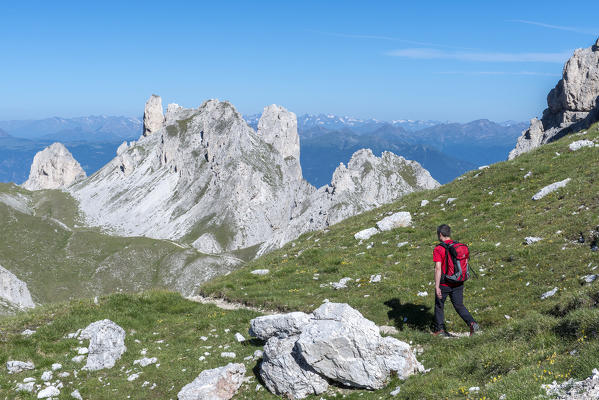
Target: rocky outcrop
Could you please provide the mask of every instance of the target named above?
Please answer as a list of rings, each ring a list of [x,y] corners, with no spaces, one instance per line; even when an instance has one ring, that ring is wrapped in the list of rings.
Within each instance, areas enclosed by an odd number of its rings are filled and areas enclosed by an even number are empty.
[[[55,143],[39,152],[35,155],[32,163],[28,180],[21,185],[28,190],[57,189],[63,189],[86,177],[86,173],[63,144],[59,143]]]
[[[7,302],[9,306],[19,309],[35,308],[35,306],[30,293],[27,287],[26,283],[17,278],[14,274],[1,266],[0,267],[0,298]]]
[[[259,254],[280,246],[308,231],[323,228],[355,214],[391,201],[410,191],[435,187],[439,184],[419,164],[388,153],[376,158],[369,149],[357,152],[346,166],[342,165],[336,171],[331,184],[317,190],[302,178],[296,115],[276,105],[266,107],[258,124],[258,132],[254,131],[230,103],[210,100],[195,109],[187,109],[175,104],[168,105],[163,127],[134,143],[119,146],[117,157],[90,178],[73,186],[70,191],[79,202],[88,223],[106,228],[119,234],[185,241],[202,252],[216,254],[260,245]],[[158,101],[150,99],[148,105]]]
[[[144,111],[143,124],[143,136],[148,136],[158,131],[163,128],[165,120],[163,113],[162,100],[160,96],[153,94],[146,103]]]
[[[124,342],[125,336],[125,330],[107,318],[90,324],[79,334],[79,339],[87,339],[90,341],[88,351],[87,362],[84,369],[92,371],[112,368],[116,362],[126,350]]]
[[[182,388],[178,395],[178,400],[229,400],[234,396],[243,382],[244,377],[246,370],[244,364],[239,364],[229,363],[227,366],[202,371],[195,380]]]
[[[518,140],[516,147],[509,154],[510,160],[541,145],[560,138],[569,133],[583,129],[599,119],[599,38],[594,45],[588,48],[576,50],[571,58],[567,61],[563,70],[563,76],[554,89],[550,91],[547,97],[548,106],[544,111],[541,121],[536,118],[532,119],[529,127]]]
[[[385,386],[392,373],[404,379],[416,372],[422,372],[424,368],[416,359],[409,345],[392,337],[381,337],[379,329],[373,322],[366,319],[356,310],[346,304],[334,303],[325,303],[311,314],[294,313],[295,315],[285,314],[277,316],[259,317],[251,321],[251,333],[261,334],[260,338],[267,341],[264,350],[264,358],[260,368],[260,375],[269,390],[273,393],[295,399],[299,399],[326,391],[329,380],[350,387],[372,389],[379,389]]]

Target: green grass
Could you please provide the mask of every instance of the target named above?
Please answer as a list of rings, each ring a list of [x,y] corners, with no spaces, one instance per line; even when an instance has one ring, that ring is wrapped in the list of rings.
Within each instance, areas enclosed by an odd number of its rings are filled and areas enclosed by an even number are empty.
[[[398,338],[423,345],[425,350],[421,358],[431,373],[411,378],[403,384],[400,398],[466,398],[459,388],[482,387],[478,397],[497,398],[504,393],[510,398],[528,399],[541,393],[540,384],[571,376],[583,379],[599,364],[599,312],[596,306],[599,296],[598,284],[582,286],[581,276],[599,271],[599,253],[590,252],[589,241],[583,245],[576,242],[579,232],[589,233],[599,226],[599,151],[592,147],[570,153],[567,145],[575,140],[599,138],[596,124],[585,136],[572,135],[508,162],[498,163],[487,169],[473,171],[435,190],[411,194],[394,203],[349,219],[324,231],[309,233],[280,249],[252,262],[234,273],[214,279],[201,287],[204,294],[272,309],[311,311],[325,300],[348,303],[380,325],[394,325],[400,329]],[[472,255],[471,263],[480,277],[467,282],[464,301],[485,332],[479,337],[447,341],[431,337],[429,333],[434,295],[432,260],[432,250],[436,240],[435,228],[443,222],[452,226],[454,238],[469,244]],[[388,212],[412,212],[413,226],[379,234],[361,244],[353,238],[354,233],[372,226]],[[567,186],[536,202],[530,199],[542,187],[569,177],[573,179]],[[451,331],[465,331],[466,327],[448,303],[445,314]],[[344,290],[332,290],[327,284],[347,276],[358,280]],[[545,240],[529,246],[523,244],[525,236],[540,236]],[[560,289],[554,297],[541,301],[540,295],[556,286]],[[268,268],[271,274],[263,276],[251,275],[250,270]],[[371,284],[368,279],[374,274],[382,274],[383,282]],[[444,205],[448,197],[458,198],[452,205]],[[431,201],[426,207],[419,207],[423,198]],[[410,244],[399,249],[396,244],[404,240]],[[428,291],[428,297],[417,297],[418,291]],[[531,178],[522,178],[529,171],[533,172]]]

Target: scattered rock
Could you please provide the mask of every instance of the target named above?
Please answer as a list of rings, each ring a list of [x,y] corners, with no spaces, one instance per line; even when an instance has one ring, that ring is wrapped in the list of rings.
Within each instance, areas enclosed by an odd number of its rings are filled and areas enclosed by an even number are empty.
[[[599,398],[599,369],[593,369],[591,376],[584,380],[580,381],[575,381],[571,378],[565,382],[559,383],[555,380],[550,384],[546,384],[541,386],[546,392],[547,396],[559,400],[593,400]]]
[[[125,330],[110,320],[104,319],[90,324],[81,332],[80,339],[89,339],[90,343],[88,348],[89,352],[86,365],[84,369],[93,371],[108,368],[112,368],[116,362],[126,350],[124,342],[125,336]]]
[[[428,292],[424,291],[420,292],[419,293],[418,291],[417,296],[421,297],[425,297],[428,296]]]
[[[456,201],[458,199],[456,198],[448,198],[445,203],[447,205],[448,205]]]
[[[40,399],[44,399],[59,396],[60,394],[60,390],[56,387],[52,385],[46,387],[39,392],[38,391],[37,398]]]
[[[412,220],[410,212],[398,212],[384,218],[376,223],[377,228],[381,231],[390,231],[390,230],[402,227],[407,227],[411,225]]]
[[[429,200],[425,200],[427,199],[423,200],[422,200],[420,204],[421,207],[424,207],[429,204]]]
[[[242,334],[238,332],[235,335],[235,340],[236,338],[237,342],[244,342],[246,340]]]
[[[361,231],[355,234],[354,237],[357,240],[367,240],[374,235],[379,233],[378,229],[374,227],[373,227]]]
[[[62,368],[62,364],[58,363],[53,363],[51,367],[52,371],[60,370]]]
[[[26,362],[14,360],[12,361],[7,361],[6,366],[9,374],[12,374],[21,372],[27,370],[33,370],[35,367],[33,363],[31,362]]]
[[[541,297],[542,300],[553,296],[557,293],[558,289],[556,286],[555,288],[542,294]]]
[[[336,290],[347,288],[347,283],[353,280],[351,279],[353,278],[345,277],[341,279],[340,280],[340,281],[331,283],[331,286]]]
[[[400,248],[404,246],[410,244],[407,242],[399,242],[397,245],[398,248]]]
[[[532,244],[540,241],[544,239],[540,237],[525,237],[525,241],[523,242],[527,245],[531,245]]]
[[[52,380],[53,376],[53,375],[52,371],[45,371],[42,373],[41,380],[45,382]]]
[[[392,335],[399,334],[399,332],[397,328],[393,326],[381,325],[383,326],[379,326],[379,332],[382,334],[388,335]]]
[[[136,380],[137,379],[138,379],[140,374],[139,373],[135,373],[128,376],[127,381],[131,382]]]
[[[86,178],[86,174],[81,166],[63,144],[59,143],[55,143],[39,152],[35,155],[31,166],[28,180],[22,184],[23,188],[31,191],[47,189],[62,189],[68,187],[76,182]]]
[[[132,363],[135,365],[138,364],[142,367],[145,367],[149,365],[154,364],[158,361],[156,357],[146,358],[145,356],[144,358],[136,360]]]
[[[543,188],[532,197],[532,200],[539,200],[541,199],[550,193],[554,192],[560,188],[564,187],[570,182],[571,178],[567,178],[567,179],[557,182],[551,184]]]
[[[81,395],[79,391],[76,389],[72,392],[71,393],[71,397],[77,400],[83,400]]]
[[[572,151],[576,151],[584,147],[594,147],[595,145],[596,144],[592,141],[588,140],[580,140],[570,143],[569,148]]]
[[[236,393],[243,381],[246,370],[244,364],[236,364],[230,363],[223,367],[202,371],[196,379],[188,385],[184,386],[178,394],[178,400],[227,400],[232,398]]]
[[[380,274],[376,274],[378,275],[371,275],[369,282],[370,283],[375,283],[380,282],[382,278]]]
[[[586,275],[582,277],[583,281],[586,283],[591,283],[595,281],[599,276],[599,275],[593,274],[589,274],[591,275]]]
[[[233,352],[221,352],[220,356],[223,358],[235,358],[236,356],[237,355]]]
[[[33,382],[28,382],[26,383],[17,383],[15,390],[18,392],[27,392],[31,393],[33,391],[35,383]]]
[[[251,274],[258,275],[267,275],[270,271],[267,269],[259,269],[251,271]]]

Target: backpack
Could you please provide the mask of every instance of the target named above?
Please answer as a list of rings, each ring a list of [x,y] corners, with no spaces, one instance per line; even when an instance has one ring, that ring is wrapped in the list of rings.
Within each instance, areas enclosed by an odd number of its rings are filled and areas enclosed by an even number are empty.
[[[445,248],[445,271],[442,276],[442,283],[462,283],[469,279],[470,273],[468,266],[469,256],[469,250],[467,245],[455,241],[452,243],[446,243],[442,242],[438,245]]]

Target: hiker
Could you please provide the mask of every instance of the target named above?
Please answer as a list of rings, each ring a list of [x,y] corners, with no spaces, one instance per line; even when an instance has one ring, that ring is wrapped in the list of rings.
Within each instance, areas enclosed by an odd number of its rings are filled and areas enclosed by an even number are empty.
[[[468,279],[469,273],[467,263],[468,253],[468,249],[466,245],[455,242],[451,239],[451,229],[448,225],[444,224],[437,227],[437,235],[440,242],[434,249],[433,254],[433,260],[435,264],[435,303],[434,322],[435,326],[433,335],[438,336],[452,337],[452,335],[445,330],[444,307],[445,301],[448,295],[456,311],[468,326],[470,330],[470,336],[480,331],[480,327],[474,319],[463,303],[463,297],[464,281]],[[451,254],[453,245],[455,249],[460,249],[453,254],[463,256],[462,267],[460,267],[460,262],[457,262],[459,268],[455,268]]]

